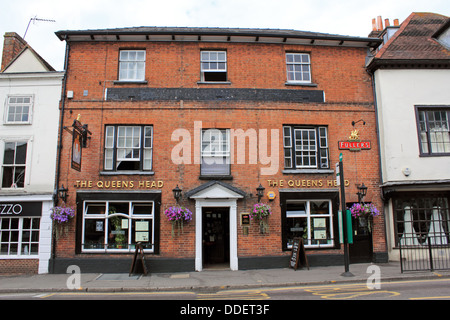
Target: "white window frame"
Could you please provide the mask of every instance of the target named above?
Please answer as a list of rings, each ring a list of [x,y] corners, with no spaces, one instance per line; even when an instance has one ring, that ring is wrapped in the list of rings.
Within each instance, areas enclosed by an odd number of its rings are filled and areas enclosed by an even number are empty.
[[[41,232],[40,227],[41,217],[24,217],[14,218],[3,216],[5,217],[0,217],[0,246],[3,247],[6,245],[8,246],[8,251],[5,255],[4,251],[0,253],[0,259],[5,258],[32,258],[36,259],[39,254],[39,241]],[[11,220],[18,220],[18,225],[17,229],[11,229]],[[8,241],[2,241],[2,232],[9,232],[9,237]],[[17,241],[11,241],[11,232],[18,232],[18,237]],[[17,244],[17,253],[11,255],[11,244]],[[24,219],[30,219],[30,228],[24,229]],[[9,220],[9,228],[2,229],[2,226],[6,223],[2,220]],[[29,238],[28,242],[24,240],[24,232],[30,232]],[[37,229],[32,228],[34,219],[38,220],[37,225]],[[37,232],[37,241],[32,241],[32,235]],[[22,251],[22,246],[25,246],[28,245],[28,253]],[[32,252],[31,245],[37,246],[37,252]]]
[[[104,163],[104,170],[111,171],[117,171],[121,161],[134,161],[139,162],[140,170],[129,170],[132,171],[152,171],[153,143],[153,126],[134,126],[108,125],[105,129],[105,140]]]
[[[288,200],[286,204],[305,203],[305,212],[298,211],[286,211],[286,219],[293,218],[306,218],[307,224],[307,238],[304,243],[305,248],[330,248],[334,247],[334,237],[333,216],[332,201],[329,199],[313,199],[305,200]],[[326,239],[328,243],[324,244],[319,243],[313,244],[312,242],[318,240],[313,239],[311,229],[312,231],[314,226],[313,223],[315,218],[323,218],[328,219],[329,230],[330,239]],[[328,213],[324,214],[311,214],[311,202],[328,202]],[[287,249],[292,249],[292,244],[287,243]]]
[[[28,154],[30,153],[30,144],[27,140],[23,139],[11,141],[8,140],[2,142],[3,146],[1,158],[2,160],[0,182],[0,189],[24,189],[26,185],[27,177],[28,174],[27,165]],[[15,177],[16,173],[15,172],[17,167],[23,167],[25,168],[23,176],[23,187],[18,187],[15,180],[9,187],[3,187],[4,168],[13,168],[13,176]],[[10,164],[5,164],[5,159],[4,157],[6,149],[6,143],[15,143],[14,158],[14,163]],[[17,144],[19,143],[24,143],[26,146],[25,163],[21,163],[17,164],[16,162]]]
[[[81,246],[82,252],[113,253],[123,253],[134,252],[135,248],[135,243],[131,243],[132,235],[131,227],[132,227],[133,220],[146,220],[150,222],[149,227],[151,230],[151,239],[149,239],[149,244],[150,248],[144,246],[144,252],[150,253],[154,252],[155,244],[155,205],[154,201],[136,201],[122,200],[108,201],[102,200],[100,201],[91,200],[83,202],[82,242]],[[114,217],[120,217],[123,219],[128,219],[128,236],[126,248],[108,248],[109,240],[109,234],[108,234],[110,219]],[[103,220],[103,225],[104,239],[103,248],[86,248],[85,238],[86,228],[86,220]],[[108,214],[110,206],[114,206],[114,203],[129,203],[128,213],[115,212],[111,214]],[[87,211],[89,204],[105,204],[105,214],[87,214]],[[147,215],[141,214],[134,214],[133,211],[135,207],[141,205],[152,205],[152,213]],[[135,233],[138,230],[134,230]]]
[[[290,83],[307,83],[305,84],[311,83],[311,64],[310,55],[307,53],[286,53],[286,62],[287,82]]]
[[[231,170],[230,165],[231,154],[230,149],[230,129],[203,129],[201,132],[201,175],[204,176],[226,175],[230,175]],[[226,172],[219,173],[213,174],[206,171],[203,166],[204,164],[209,165],[215,164],[222,165],[226,165]],[[214,136],[214,143],[212,140]]]
[[[146,54],[146,50],[119,50],[119,81],[131,81],[129,82],[138,81],[145,81]]]
[[[321,170],[329,168],[329,162],[328,158],[329,154],[328,147],[328,140],[327,127],[323,126],[305,126],[287,125],[283,127],[284,165],[286,169],[316,169]],[[307,163],[303,163],[303,157],[307,157],[310,161]],[[308,139],[303,139],[303,133],[307,133]],[[315,165],[311,164],[311,159],[315,159]],[[310,139],[314,132],[314,140]],[[297,137],[297,133],[300,134],[300,138]],[[315,142],[312,145],[311,141]]]
[[[219,82],[212,80],[206,80],[205,73],[210,72],[219,73],[225,73],[225,80],[222,81],[227,81],[227,52],[223,50],[214,51],[202,50],[200,59],[201,71],[201,80],[204,82]]]
[[[34,102],[34,95],[8,95],[6,101],[4,123],[10,125],[26,125],[32,123],[32,113]],[[24,113],[23,112],[23,108],[28,108],[27,116],[27,120],[22,120]],[[16,113],[20,107],[22,111],[20,113],[22,116],[20,120],[16,120],[17,115]],[[13,101],[18,99],[29,99],[28,103],[24,101],[21,102]],[[10,119],[12,114],[11,113],[12,109],[14,109],[14,119]]]

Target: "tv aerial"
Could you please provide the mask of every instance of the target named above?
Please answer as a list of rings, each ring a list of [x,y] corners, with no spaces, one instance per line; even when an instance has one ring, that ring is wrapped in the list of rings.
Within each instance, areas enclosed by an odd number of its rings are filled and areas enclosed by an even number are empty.
[[[43,19],[39,18],[36,16],[32,18],[31,18],[26,29],[25,33],[23,37],[24,40],[25,38],[25,37],[29,28],[30,25],[33,20],[33,25],[36,21],[51,22],[56,22],[55,20],[47,19]]]

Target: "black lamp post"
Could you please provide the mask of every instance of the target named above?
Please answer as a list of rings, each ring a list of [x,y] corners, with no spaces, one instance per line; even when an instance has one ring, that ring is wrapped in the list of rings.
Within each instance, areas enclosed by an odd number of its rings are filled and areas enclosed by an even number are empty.
[[[173,192],[174,197],[176,200],[178,204],[179,199],[181,199],[181,194],[182,190],[178,187],[178,185],[172,190]]]
[[[256,188],[257,192],[258,200],[259,203],[262,197],[263,197],[265,188],[260,184],[259,187]]]
[[[358,198],[358,202],[361,203],[363,198],[365,197],[367,192],[367,188],[364,184],[363,182],[362,184],[357,186],[358,192],[357,191]]]

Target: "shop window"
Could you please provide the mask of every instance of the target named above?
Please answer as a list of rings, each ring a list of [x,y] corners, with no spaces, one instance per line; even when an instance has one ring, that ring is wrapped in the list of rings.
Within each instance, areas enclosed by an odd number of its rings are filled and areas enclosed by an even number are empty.
[[[284,165],[285,169],[329,169],[327,127],[315,127],[293,126],[284,126],[283,129],[284,153]]]
[[[226,51],[201,51],[201,81],[208,82],[223,82],[227,81],[227,56]]]
[[[145,81],[145,62],[146,50],[120,50],[119,67],[119,81]]]
[[[311,72],[310,55],[305,53],[286,53],[287,83],[311,83]]]
[[[22,256],[20,257],[38,255],[39,242],[40,218],[0,218],[0,256]]]
[[[104,202],[84,201],[83,218],[82,252],[130,252],[134,250],[137,243],[142,242],[144,249],[148,252],[153,252],[154,244],[154,206],[153,202],[146,202],[108,201]]]
[[[104,169],[110,171],[151,171],[152,169],[153,132],[153,126],[106,126],[105,139]]]
[[[450,155],[450,108],[436,108],[420,107],[416,109],[417,114],[419,137],[420,151],[421,155]]]
[[[33,101],[33,97],[30,95],[25,96],[10,96],[7,98],[6,111],[5,123],[10,124],[31,124],[31,113]]]
[[[394,199],[394,219],[396,234],[397,245],[400,243],[402,247],[409,246],[428,246],[429,244],[433,246],[446,245],[450,244],[450,229],[449,198],[445,195],[429,195],[424,194],[420,195],[400,196]]]
[[[2,169],[2,188],[24,188],[25,180],[26,162],[27,146],[27,142],[5,142],[5,146],[4,153]]]
[[[330,200],[288,200],[286,203],[286,214],[283,228],[284,234],[283,238],[287,242],[283,245],[287,249],[291,249],[294,237],[298,237],[303,238],[304,244],[306,248],[333,247],[334,245],[332,210],[332,205]]]
[[[219,176],[230,175],[230,133],[228,129],[208,129],[202,130],[201,143],[202,147],[201,152],[201,176]]]

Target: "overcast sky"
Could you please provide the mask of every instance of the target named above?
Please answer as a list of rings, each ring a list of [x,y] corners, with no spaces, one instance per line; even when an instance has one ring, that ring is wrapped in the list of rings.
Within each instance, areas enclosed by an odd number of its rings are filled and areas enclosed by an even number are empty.
[[[57,70],[63,70],[65,43],[58,40],[54,32],[61,30],[78,30],[146,26],[260,28],[287,29],[366,37],[371,31],[372,19],[381,16],[385,19],[404,21],[412,12],[432,12],[450,16],[450,0],[444,0],[316,0],[146,0],[78,0],[74,1],[52,0],[15,0],[11,1],[1,0],[0,9],[0,31],[2,36],[5,32],[16,32],[23,37],[31,18],[55,20],[57,22],[32,22],[29,27],[25,39],[39,54]],[[0,50],[3,50],[3,37],[1,38]]]

